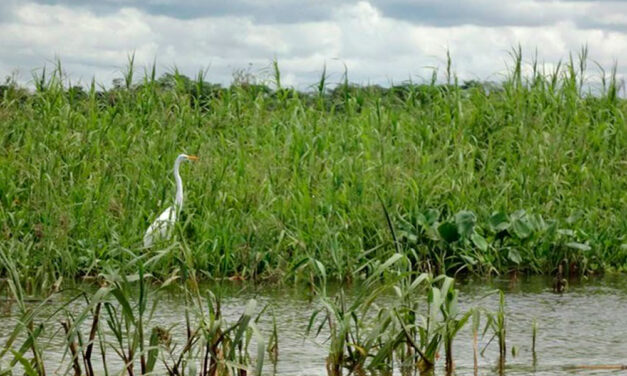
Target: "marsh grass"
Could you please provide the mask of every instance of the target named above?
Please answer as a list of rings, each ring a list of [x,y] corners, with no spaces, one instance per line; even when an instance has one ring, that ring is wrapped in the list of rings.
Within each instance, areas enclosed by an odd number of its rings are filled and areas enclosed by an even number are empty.
[[[499,304],[498,308],[495,312],[485,311],[486,320],[483,335],[484,337],[489,331],[492,334],[490,339],[489,339],[482,352],[483,353],[491,342],[496,339],[499,351],[498,366],[499,373],[503,373],[506,361],[507,349],[507,343],[506,339],[507,333],[507,328],[505,306],[505,296],[503,291],[499,291]]]
[[[172,242],[148,252],[165,256],[146,265],[145,273],[163,280],[170,276],[182,248],[199,277],[278,280],[308,278],[298,275],[309,259],[323,263],[328,280],[352,281],[369,260],[385,260],[398,251],[411,255],[414,268],[435,273],[553,273],[564,259],[568,276],[613,269],[622,270],[627,263],[624,235],[627,230],[625,101],[618,96],[622,86],[614,69],[587,75],[587,50],[548,71],[535,60],[525,64],[519,50],[513,50],[511,69],[501,84],[459,83],[449,63],[445,76],[424,84],[406,83],[387,88],[350,84],[347,71],[335,88],[324,67],[313,94],[284,87],[278,63],[273,63],[271,86],[243,71],[228,88],[209,83],[203,70],[193,80],[175,70],[159,78],[153,65],[141,75],[131,58],[120,80],[106,91],[93,81],[86,89],[70,83],[60,66],[35,72],[34,91],[28,91],[9,81],[2,89],[0,111],[0,246],[8,258],[20,261],[19,276],[27,290],[51,291],[76,277],[94,277],[107,270],[128,263],[141,253],[141,236],[149,224],[173,200],[172,161],[181,151],[200,155],[201,161],[182,170],[187,195],[180,231]],[[594,78],[602,84],[593,96],[585,87]],[[389,223],[397,230],[398,239],[390,239]],[[380,200],[386,204],[387,216],[381,215]]]
[[[412,264],[407,257],[397,253],[384,262],[371,266],[373,271],[356,293],[347,298],[342,288],[335,296],[328,296],[326,290],[317,291],[320,297],[320,308],[312,313],[307,331],[311,335],[319,335],[324,331],[328,348],[327,371],[328,375],[357,374],[389,374],[399,369],[404,374],[414,374],[417,370],[422,374],[433,372],[441,351],[445,352],[445,374],[454,374],[453,340],[468,321],[477,312],[479,308],[472,308],[462,312],[458,305],[458,290],[454,288],[454,280],[443,275],[435,277],[425,273],[415,273],[408,267]]]

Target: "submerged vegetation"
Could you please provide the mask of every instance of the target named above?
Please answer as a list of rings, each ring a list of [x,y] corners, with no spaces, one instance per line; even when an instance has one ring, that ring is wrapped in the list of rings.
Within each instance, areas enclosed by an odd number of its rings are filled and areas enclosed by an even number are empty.
[[[511,69],[501,84],[459,83],[449,66],[442,81],[435,72],[431,83],[406,83],[388,88],[352,85],[347,74],[339,85],[330,88],[325,70],[313,91],[301,92],[281,86],[279,66],[267,83],[241,73],[228,88],[206,82],[203,71],[194,80],[175,72],[157,78],[154,68],[139,77],[131,60],[124,77],[109,89],[73,86],[64,77],[60,65],[51,73],[44,71],[34,76],[35,91],[28,91],[11,82],[3,86],[0,101],[0,248],[9,260],[20,265],[17,274],[26,288],[52,292],[68,280],[94,277],[127,264],[142,254],[145,272],[162,281],[182,274],[185,268],[196,271],[199,277],[289,281],[317,279],[308,265],[323,267],[327,279],[348,282],[368,275],[361,266],[397,253],[407,255],[413,270],[439,274],[554,273],[561,264],[567,276],[613,269],[622,270],[627,266],[627,160],[626,101],[618,96],[621,86],[614,72],[599,70],[590,77],[600,79],[600,90],[589,94],[585,49],[580,56],[545,72],[535,61],[530,66],[515,52]],[[187,202],[173,240],[149,250],[142,249],[141,236],[160,210],[171,204],[174,190],[170,170],[173,159],[180,151],[200,155],[198,164],[183,169]],[[0,278],[8,278],[8,271],[0,265]]]

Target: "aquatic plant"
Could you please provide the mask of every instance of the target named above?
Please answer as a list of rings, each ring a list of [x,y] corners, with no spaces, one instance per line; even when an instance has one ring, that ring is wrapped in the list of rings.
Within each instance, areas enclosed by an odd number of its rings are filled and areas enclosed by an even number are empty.
[[[141,263],[137,264],[139,274],[129,275],[113,270],[101,275],[101,287],[94,292],[81,291],[61,304],[59,308],[51,312],[45,310],[46,306],[55,294],[44,300],[33,308],[26,305],[22,286],[15,267],[0,250],[0,262],[11,274],[9,281],[11,299],[18,305],[19,321],[0,352],[0,375],[9,375],[22,370],[27,376],[49,374],[48,368],[65,369],[65,373],[91,376],[103,372],[108,375],[114,372],[131,376],[152,374],[216,376],[226,374],[245,375],[252,371],[257,375],[261,374],[265,349],[265,342],[255,323],[264,310],[255,317],[256,301],[250,300],[239,319],[233,323],[227,322],[221,315],[220,300],[210,292],[206,297],[189,300],[185,308],[184,334],[182,338],[172,333],[178,327],[166,327],[153,323],[153,314],[159,309],[160,295],[167,288],[171,281],[152,287]],[[46,359],[45,348],[50,335],[59,323],[65,336],[65,349],[65,356],[62,364],[50,364]],[[248,349],[253,336],[257,345],[256,359],[253,365]],[[95,348],[99,348],[99,367],[95,366],[92,360]],[[113,371],[111,359],[119,359],[122,369]],[[177,287],[185,294],[194,294],[183,284]],[[30,360],[25,353],[30,351],[33,355]],[[8,356],[10,360],[4,365],[4,359]],[[201,304],[207,304],[207,309],[202,308]],[[193,312],[191,319],[187,312]]]
[[[505,306],[505,296],[502,290],[498,290],[499,298],[499,303],[497,311],[493,312],[485,310],[486,321],[483,333],[483,337],[489,330],[492,332],[492,336],[484,348],[483,353],[489,344],[496,338],[499,350],[498,366],[501,371],[504,369],[506,361],[507,349],[506,336],[507,332]]]
[[[458,333],[465,325],[475,310],[460,312],[458,306],[458,291],[453,287],[454,279],[444,276],[433,277],[426,273],[411,272],[409,258],[400,254],[395,254],[383,263],[371,266],[371,273],[354,295],[347,299],[342,289],[333,297],[326,296],[326,290],[321,291],[320,308],[312,313],[306,334],[319,335],[324,327],[328,336],[327,372],[331,375],[341,375],[344,368],[350,372],[377,371],[390,372],[396,361],[401,369],[429,371],[433,369],[439,356],[439,351],[444,348],[447,372],[453,373],[453,342]]]
[[[371,359],[372,355],[378,352],[380,348],[388,346],[389,340],[383,340],[391,321],[391,317],[385,317],[380,311],[372,313],[377,317],[376,321],[372,320],[371,311],[376,300],[390,287],[389,283],[381,283],[382,275],[404,258],[401,254],[395,254],[383,263],[375,263],[370,266],[370,274],[356,294],[352,296],[349,303],[342,288],[335,297],[327,295],[326,286],[321,285],[315,287],[320,299],[321,307],[313,311],[306,331],[307,335],[319,335],[325,326],[328,332],[328,345],[327,370],[329,375],[341,375],[343,367],[352,372],[361,371],[370,368],[378,368],[388,365],[381,363],[376,355]],[[323,273],[323,268],[318,270]]]
[[[12,355],[12,358],[6,366],[0,362],[0,367],[9,367],[8,370],[0,368],[0,374],[4,375],[9,373],[11,368],[15,367],[19,363],[28,375],[45,375],[42,350],[38,340],[43,331],[43,324],[35,322],[38,314],[48,302],[47,298],[33,308],[26,305],[25,300],[25,294],[18,273],[16,265],[7,256],[1,249],[0,251],[0,264],[4,267],[8,274],[7,283],[11,294],[18,308],[18,315],[17,324],[8,338],[4,347],[0,352],[0,361],[7,355]],[[22,336],[25,337],[23,344],[15,350],[14,346],[15,342]],[[26,357],[27,350],[32,353],[32,361],[29,361]]]
[[[481,318],[480,314],[481,310],[475,309],[472,314],[472,329],[473,351],[473,365],[474,375],[478,375],[478,355],[479,351],[478,336],[480,325],[480,318]]]
[[[538,324],[536,319],[534,318],[532,322],[532,352],[535,353],[536,345],[536,341],[538,328]]]

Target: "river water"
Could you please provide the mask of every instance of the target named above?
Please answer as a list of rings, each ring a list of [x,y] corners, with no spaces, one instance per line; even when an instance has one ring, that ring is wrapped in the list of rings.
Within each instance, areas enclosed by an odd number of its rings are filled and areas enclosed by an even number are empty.
[[[627,276],[615,275],[569,283],[567,292],[560,294],[553,293],[550,279],[535,277],[513,281],[509,280],[467,281],[458,285],[460,292],[460,305],[465,308],[479,305],[495,311],[498,303],[497,295],[485,296],[496,288],[504,290],[506,294],[507,332],[508,351],[505,375],[555,375],[572,374],[576,375],[619,374],[627,371],[584,369],[580,366],[602,366],[627,364]],[[237,320],[248,300],[255,297],[259,308],[269,304],[269,312],[274,312],[279,334],[279,355],[276,367],[266,359],[263,373],[269,375],[326,375],[325,363],[327,348],[324,335],[314,338],[305,334],[311,313],[319,306],[309,292],[293,288],[252,287],[242,284],[219,288],[225,295],[222,301],[223,314],[231,322]],[[164,327],[174,326],[182,334],[184,326],[183,304],[179,295],[166,293],[162,298],[152,322]],[[457,375],[472,375],[474,371],[472,337],[468,325],[454,341],[455,366]],[[67,358],[63,361],[63,334],[59,332],[48,334],[45,351],[46,363],[54,373],[63,374],[66,370]],[[9,307],[4,299],[0,311],[0,347],[4,345],[15,324],[15,308]],[[495,340],[479,358],[479,374],[486,375],[498,374],[496,366],[498,351]],[[266,338],[271,331],[273,317],[269,314],[262,317],[258,325]],[[535,319],[538,326],[535,357],[531,350],[532,326]],[[121,363],[111,360],[107,362],[109,371],[122,369]],[[63,295],[49,303],[51,311],[63,302]],[[443,359],[440,360],[435,374],[443,374]],[[480,341],[480,347],[486,346],[487,336]],[[511,354],[514,347],[516,355]]]

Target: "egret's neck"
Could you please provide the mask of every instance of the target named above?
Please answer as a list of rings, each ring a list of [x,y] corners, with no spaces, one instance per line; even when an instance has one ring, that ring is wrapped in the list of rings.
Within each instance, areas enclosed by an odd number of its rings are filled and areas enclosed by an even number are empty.
[[[178,158],[175,162],[174,167],[174,176],[176,184],[175,206],[176,205],[179,209],[182,207],[183,203],[183,185],[182,180],[179,173],[179,169],[181,161]]]

